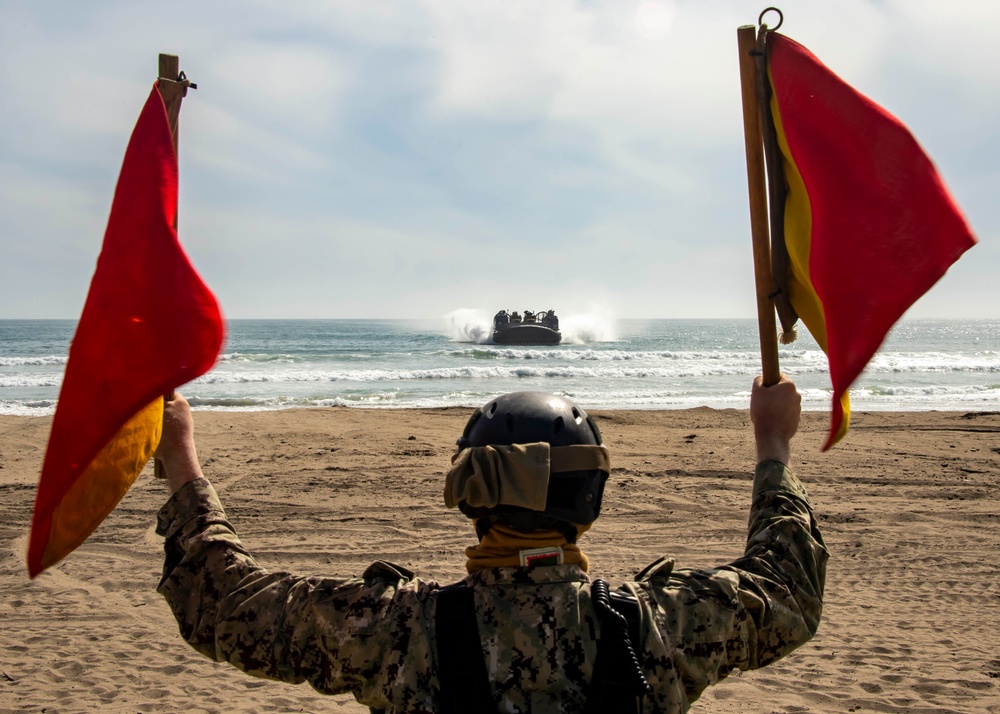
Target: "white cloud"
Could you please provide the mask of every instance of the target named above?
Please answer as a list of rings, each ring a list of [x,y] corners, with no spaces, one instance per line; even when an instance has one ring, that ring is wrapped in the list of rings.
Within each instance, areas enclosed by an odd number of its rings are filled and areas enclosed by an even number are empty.
[[[491,311],[513,299],[568,310],[586,310],[595,299],[621,316],[747,316],[754,315],[735,28],[755,21],[762,6],[742,0],[709,3],[690,0],[481,0],[416,0],[410,3],[310,0],[280,5],[267,0],[202,3],[180,0],[167,12],[152,4],[109,0],[99,4],[51,0],[0,4],[0,61],[6,69],[0,103],[5,128],[0,140],[0,249],[8,259],[0,286],[0,317],[78,315],[129,133],[151,86],[159,50],[179,53],[182,67],[200,87],[186,99],[181,119],[181,238],[232,316],[421,316],[473,305]],[[914,311],[996,315],[994,282],[1000,258],[990,247],[1000,230],[993,194],[1000,157],[1000,44],[992,37],[1000,22],[1000,6],[993,2],[910,0],[785,1],[783,32],[803,43],[847,81],[900,116],[935,159],[984,243],[962,260]],[[532,256],[518,271],[499,270],[495,260],[526,251]]]
[[[187,101],[182,111],[181,130],[181,157],[231,177],[235,181],[284,182],[301,180],[302,173],[311,173],[322,169],[330,164],[332,157],[321,154],[302,137],[289,133],[288,125],[266,126],[243,114],[236,114],[232,108],[209,99],[198,98]],[[197,131],[186,131],[188,126],[197,127]]]
[[[330,50],[314,46],[299,46],[291,42],[257,42],[236,43],[227,47],[210,64],[208,74],[224,96],[252,116],[246,123],[264,118],[272,122],[279,120],[284,131],[295,131],[311,137],[330,130],[336,119],[343,94],[354,78],[345,61]]]

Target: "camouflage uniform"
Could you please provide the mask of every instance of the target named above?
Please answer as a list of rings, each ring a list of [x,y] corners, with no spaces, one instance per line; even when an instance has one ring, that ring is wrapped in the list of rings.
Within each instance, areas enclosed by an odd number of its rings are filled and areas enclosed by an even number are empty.
[[[377,561],[360,578],[301,577],[262,570],[237,538],[210,483],[198,479],[179,490],[159,513],[158,533],[166,537],[164,575],[159,588],[175,614],[183,637],[198,651],[215,660],[229,662],[250,674],[295,683],[306,681],[323,694],[350,692],[376,712],[434,712],[439,684],[435,669],[435,606],[438,583],[419,579],[400,567]],[[635,648],[653,693],[646,698],[646,711],[684,712],[707,686],[724,678],[732,669],[746,670],[766,665],[809,640],[820,618],[827,554],[801,484],[784,465],[769,461],[756,469],[746,554],[727,566],[710,570],[674,569],[671,560],[657,561],[621,589],[637,596],[642,610],[641,644]],[[466,578],[474,589],[479,629],[498,712],[574,712],[582,710],[601,631],[592,606],[588,575],[575,565],[487,569]]]

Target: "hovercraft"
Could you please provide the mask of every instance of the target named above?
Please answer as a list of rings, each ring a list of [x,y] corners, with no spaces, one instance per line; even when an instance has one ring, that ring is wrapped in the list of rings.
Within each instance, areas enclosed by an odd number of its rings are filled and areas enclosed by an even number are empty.
[[[509,313],[505,310],[500,310],[494,317],[493,325],[492,340],[495,344],[504,345],[556,345],[560,343],[561,337],[558,319],[553,310],[534,312],[525,310],[523,316],[516,311]]]

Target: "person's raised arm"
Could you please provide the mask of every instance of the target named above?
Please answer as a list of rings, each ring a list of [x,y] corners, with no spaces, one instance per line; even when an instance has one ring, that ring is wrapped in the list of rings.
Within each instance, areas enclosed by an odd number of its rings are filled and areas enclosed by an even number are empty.
[[[792,439],[797,432],[801,413],[801,398],[790,378],[783,375],[777,384],[764,388],[761,376],[754,381],[751,394],[750,413],[756,446],[757,463],[754,474],[744,555],[724,566],[708,569],[674,568],[672,561],[658,561],[658,567],[641,576],[653,608],[663,615],[660,640],[672,643],[673,663],[689,701],[695,699],[707,687],[735,669],[748,670],[767,665],[808,641],[816,633],[822,611],[827,553],[805,489],[789,467]]]
[[[163,465],[170,494],[174,494],[186,483],[203,477],[197,454],[194,438],[194,426],[189,404],[182,395],[175,393],[174,399],[165,402],[162,435],[155,456]]]
[[[791,456],[790,441],[795,434],[799,425],[801,410],[801,397],[794,384],[787,376],[781,375],[780,382],[769,387],[764,387],[760,375],[755,379],[752,389],[750,407],[750,416],[753,424],[758,464],[768,461],[777,461],[789,466]]]
[[[385,615],[386,601],[398,602],[397,593],[409,579],[400,572],[372,581],[354,578],[313,578],[262,569],[236,535],[211,484],[203,477],[195,446],[193,421],[188,402],[179,393],[165,405],[162,437],[155,456],[162,462],[171,496],[158,514],[157,533],[165,538],[163,576],[158,587],[175,617],[185,640],[201,653],[215,661],[226,661],[249,674],[295,683],[306,681],[323,693],[363,692],[379,710],[387,707],[387,702],[376,699],[382,691],[369,685],[362,673],[376,672],[403,635],[390,625],[373,630],[371,624],[380,617],[399,623],[409,636],[411,623],[420,619],[416,589],[408,588],[405,614]]]

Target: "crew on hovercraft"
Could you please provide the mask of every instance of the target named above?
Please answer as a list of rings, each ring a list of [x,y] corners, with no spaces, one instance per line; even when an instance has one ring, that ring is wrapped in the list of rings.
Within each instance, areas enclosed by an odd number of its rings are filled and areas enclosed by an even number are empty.
[[[511,325],[526,324],[539,324],[554,330],[559,330],[559,322],[554,310],[549,310],[536,313],[525,309],[523,317],[516,311],[509,313],[505,310],[501,310],[494,316],[494,327],[501,330]]]

